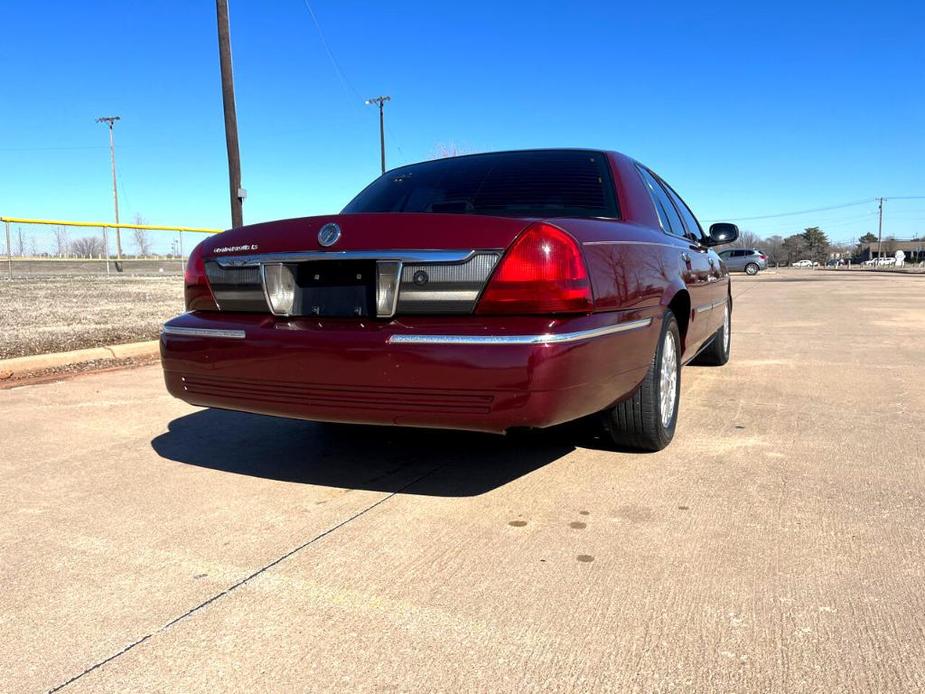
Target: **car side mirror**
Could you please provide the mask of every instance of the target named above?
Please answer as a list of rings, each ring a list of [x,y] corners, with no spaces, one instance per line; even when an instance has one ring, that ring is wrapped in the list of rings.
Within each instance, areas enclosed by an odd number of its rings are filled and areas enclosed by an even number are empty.
[[[709,232],[704,242],[706,246],[716,246],[728,244],[737,240],[739,236],[739,230],[736,224],[720,222],[712,224],[709,228]]]

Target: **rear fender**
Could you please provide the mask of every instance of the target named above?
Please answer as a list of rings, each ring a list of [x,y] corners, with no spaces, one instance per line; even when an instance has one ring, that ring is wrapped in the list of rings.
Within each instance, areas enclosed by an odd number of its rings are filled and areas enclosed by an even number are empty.
[[[671,282],[662,296],[661,305],[663,310],[670,309],[677,319],[681,341],[682,353],[686,359],[688,347],[687,334],[691,316],[691,302],[689,293],[683,283],[678,279]]]

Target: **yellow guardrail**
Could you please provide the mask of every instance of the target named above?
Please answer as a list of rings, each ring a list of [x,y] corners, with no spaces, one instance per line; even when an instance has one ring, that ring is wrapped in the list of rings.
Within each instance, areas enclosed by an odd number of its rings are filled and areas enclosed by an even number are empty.
[[[37,219],[0,216],[0,223],[14,223],[47,225],[104,228],[154,230],[201,233],[220,233],[225,230],[219,229],[195,227],[150,225],[146,224],[132,224],[105,222],[92,222]]]

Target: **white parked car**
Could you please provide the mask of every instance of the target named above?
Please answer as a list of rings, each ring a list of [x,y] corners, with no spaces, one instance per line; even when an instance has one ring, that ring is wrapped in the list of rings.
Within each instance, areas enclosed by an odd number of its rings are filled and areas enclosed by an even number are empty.
[[[803,259],[793,263],[792,266],[798,268],[810,268],[818,265],[819,264],[807,259]]]

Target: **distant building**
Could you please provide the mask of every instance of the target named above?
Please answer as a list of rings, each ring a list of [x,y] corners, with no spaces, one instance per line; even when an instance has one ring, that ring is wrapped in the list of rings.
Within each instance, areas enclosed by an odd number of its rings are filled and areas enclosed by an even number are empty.
[[[860,244],[860,251],[857,257],[861,261],[877,257],[878,255],[878,245],[881,247],[879,255],[893,257],[897,250],[902,250],[905,254],[905,259],[907,263],[915,263],[925,261],[925,239],[921,240],[908,241],[892,240],[884,240],[878,244],[878,241]]]

